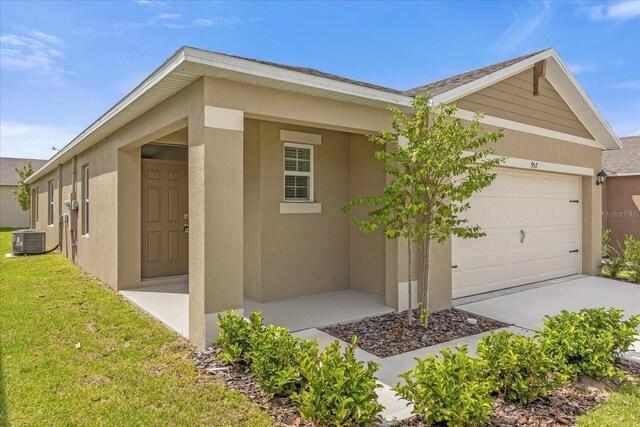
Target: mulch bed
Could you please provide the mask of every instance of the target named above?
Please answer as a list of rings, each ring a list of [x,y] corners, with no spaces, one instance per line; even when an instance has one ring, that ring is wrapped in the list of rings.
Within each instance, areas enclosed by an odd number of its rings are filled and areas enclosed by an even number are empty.
[[[625,383],[612,380],[599,382],[586,378],[565,386],[549,396],[541,397],[525,406],[519,405],[499,399],[495,400],[493,404],[494,413],[485,427],[511,427],[515,426],[524,427],[574,426],[579,416],[593,409],[608,398],[608,390],[615,390]],[[624,360],[620,362],[619,367],[631,375],[637,378],[640,373],[640,364]],[[418,417],[414,416],[399,423],[398,426],[409,427],[423,427],[427,425]]]
[[[355,322],[332,325],[320,330],[349,343],[355,334],[358,338],[358,347],[381,358],[388,357],[483,332],[504,327],[509,325],[498,321],[452,308],[429,314],[427,330],[418,323],[420,312],[418,308],[413,311],[414,323],[411,327],[407,327],[406,316],[407,312],[392,312],[363,319]],[[477,324],[471,324],[466,321],[470,318],[477,319]],[[422,339],[426,331],[426,338]]]
[[[228,388],[242,393],[268,413],[282,426],[313,426],[313,424],[302,420],[298,411],[299,405],[295,402],[288,398],[280,397],[271,397],[264,393],[255,379],[248,366],[241,364],[228,364],[223,361],[215,360],[221,350],[215,347],[210,347],[204,351],[194,354],[192,358],[195,364],[201,371],[218,379],[224,382]]]

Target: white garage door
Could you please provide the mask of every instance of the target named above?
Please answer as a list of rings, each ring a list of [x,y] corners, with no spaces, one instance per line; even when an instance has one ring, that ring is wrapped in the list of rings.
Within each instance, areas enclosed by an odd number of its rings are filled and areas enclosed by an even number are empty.
[[[569,275],[579,273],[581,266],[581,211],[581,187],[580,178],[576,176],[506,169],[497,169],[497,177],[491,186],[471,199],[471,208],[465,216],[472,224],[479,224],[487,236],[479,239],[466,239],[454,238],[452,244],[452,282],[454,298],[472,295]]]

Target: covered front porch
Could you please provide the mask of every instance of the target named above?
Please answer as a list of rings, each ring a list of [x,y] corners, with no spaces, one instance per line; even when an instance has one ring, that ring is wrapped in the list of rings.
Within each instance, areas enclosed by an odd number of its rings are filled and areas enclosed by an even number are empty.
[[[247,316],[254,311],[261,311],[266,325],[272,324],[285,327],[293,332],[313,328],[318,328],[336,323],[347,322],[392,311],[394,308],[385,306],[383,296],[356,290],[341,290],[290,298],[281,299],[268,302],[261,302],[245,297],[243,313]],[[119,291],[127,300],[139,307],[171,329],[189,339],[189,284],[185,282],[181,283],[123,290]],[[215,321],[215,317],[207,320],[208,324]]]

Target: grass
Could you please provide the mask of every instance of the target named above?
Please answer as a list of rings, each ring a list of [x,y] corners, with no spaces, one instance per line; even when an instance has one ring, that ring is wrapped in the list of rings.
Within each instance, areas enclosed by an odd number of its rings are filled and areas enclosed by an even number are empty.
[[[11,425],[129,425],[151,426],[155,425],[270,426],[275,424],[272,418],[241,395],[228,390],[220,383],[198,372],[187,356],[194,350],[188,343],[130,305],[119,296],[91,278],[58,254],[31,257],[3,258],[10,250],[11,232],[0,229],[0,374],[0,426]]]
[[[640,425],[640,382],[629,382],[624,385],[616,392],[612,394],[610,398],[606,402],[595,409],[581,416],[578,423],[578,427],[609,427],[636,426]]]

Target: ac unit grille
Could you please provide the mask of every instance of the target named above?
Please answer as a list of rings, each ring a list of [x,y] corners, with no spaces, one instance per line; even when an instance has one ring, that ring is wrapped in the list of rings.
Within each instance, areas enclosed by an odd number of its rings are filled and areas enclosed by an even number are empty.
[[[44,252],[46,249],[46,232],[39,230],[18,230],[13,232],[13,254],[34,254]]]

